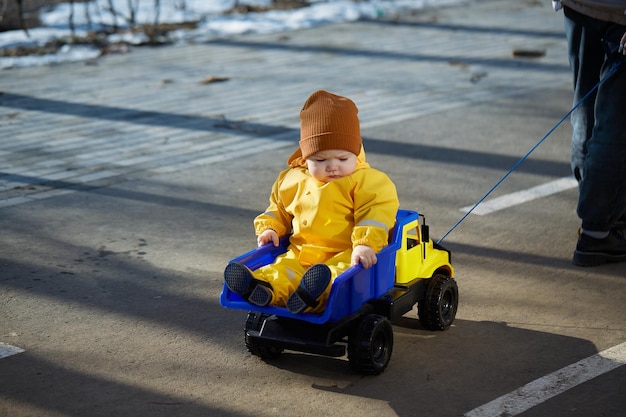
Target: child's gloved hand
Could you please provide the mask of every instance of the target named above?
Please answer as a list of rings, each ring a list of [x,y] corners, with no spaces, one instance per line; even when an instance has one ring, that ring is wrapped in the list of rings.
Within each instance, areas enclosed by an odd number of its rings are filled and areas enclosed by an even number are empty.
[[[364,245],[358,245],[353,248],[351,259],[351,264],[355,266],[361,263],[366,270],[377,263],[377,259],[376,255],[374,251],[371,247]]]
[[[268,243],[273,243],[274,247],[278,247],[279,243],[279,236],[274,230],[268,229],[258,236],[257,241],[257,243],[259,247],[264,245]]]

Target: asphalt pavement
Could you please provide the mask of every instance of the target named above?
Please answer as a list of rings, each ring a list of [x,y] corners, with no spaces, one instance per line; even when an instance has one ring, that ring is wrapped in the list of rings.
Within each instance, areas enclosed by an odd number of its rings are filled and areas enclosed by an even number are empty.
[[[395,416],[408,417],[497,416],[622,416],[626,407],[626,306],[626,264],[581,268],[570,264],[578,226],[575,186],[537,194],[536,189],[569,178],[569,122],[565,122],[484,201],[502,198],[511,204],[484,215],[470,214],[442,243],[450,249],[460,291],[459,311],[454,326],[443,333],[423,330],[412,311],[394,325],[394,352],[388,368],[378,377],[352,373],[346,360],[289,352],[267,363],[247,353],[243,340],[244,313],[219,306],[223,269],[229,260],[255,246],[251,220],[266,207],[270,186],[298,142],[298,111],[310,93],[320,88],[350,97],[358,106],[368,161],[396,182],[402,207],[425,213],[433,239],[441,236],[519,160],[572,106],[571,84],[561,15],[553,12],[548,2],[488,0],[395,16],[268,35],[240,36],[197,44],[133,49],[130,53],[108,55],[91,62],[0,71],[0,416]]]

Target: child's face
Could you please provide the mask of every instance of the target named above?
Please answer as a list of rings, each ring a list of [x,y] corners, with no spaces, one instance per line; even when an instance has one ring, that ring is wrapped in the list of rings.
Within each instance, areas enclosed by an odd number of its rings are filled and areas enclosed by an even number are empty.
[[[357,160],[356,155],[351,152],[344,150],[323,150],[312,155],[306,160],[308,169],[312,176],[319,181],[326,183],[352,174],[356,168]]]

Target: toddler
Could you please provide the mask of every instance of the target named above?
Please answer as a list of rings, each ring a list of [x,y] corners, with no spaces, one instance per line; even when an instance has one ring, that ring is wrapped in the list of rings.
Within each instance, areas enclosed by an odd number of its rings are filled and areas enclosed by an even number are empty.
[[[259,306],[273,305],[287,308],[293,314],[304,312],[319,314],[323,310],[329,294],[332,280],[351,266],[361,264],[366,269],[377,263],[376,253],[388,244],[389,230],[393,227],[399,204],[395,186],[386,174],[370,167],[366,160],[361,138],[357,107],[350,99],[320,90],[313,93],[306,101],[300,113],[301,126],[299,147],[288,160],[289,167],[280,173],[273,185],[267,210],[255,218],[254,223],[258,245],[272,244],[278,246],[280,237],[291,233],[287,252],[277,257],[273,263],[252,271],[242,264],[230,262],[224,273],[226,285],[249,302]]]

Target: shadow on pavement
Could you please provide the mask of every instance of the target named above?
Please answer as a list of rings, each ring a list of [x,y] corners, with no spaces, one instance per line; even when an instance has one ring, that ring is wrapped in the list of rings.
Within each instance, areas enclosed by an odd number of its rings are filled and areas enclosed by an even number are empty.
[[[596,347],[588,341],[576,338],[512,327],[504,323],[457,320],[452,328],[443,332],[431,332],[422,329],[416,319],[404,318],[399,324],[394,326],[394,349],[392,359],[386,371],[378,376],[356,376],[353,382],[344,386],[314,384],[315,389],[387,401],[399,417],[430,416],[459,416],[481,405],[510,392],[529,382],[597,353]],[[284,357],[268,362],[272,366],[317,378],[340,379],[343,374],[350,371],[346,358],[338,359],[314,357],[309,355],[286,353]]]
[[[167,394],[161,391],[147,389],[119,381],[75,371],[37,356],[27,352],[3,360],[0,364],[2,371],[0,414],[4,416],[24,415],[24,408],[33,410],[31,415],[59,415],[76,417],[147,416],[210,416],[243,417],[243,414],[229,410],[228,404],[210,406],[202,403],[202,399],[193,398],[175,393]]]
[[[5,92],[0,92],[0,106],[28,111],[35,111],[89,118],[131,123],[150,126],[162,126],[189,130],[212,131],[230,131],[235,130],[252,136],[275,135],[293,130],[283,127],[274,127],[264,124],[241,121],[230,121],[220,117],[212,118],[166,112],[148,111],[129,108],[115,107],[97,104],[77,103],[65,100],[58,100]]]
[[[486,67],[504,68],[551,72],[566,72],[570,68],[565,64],[554,64],[525,60],[515,60],[508,57],[499,59],[458,55],[452,60],[450,56],[433,54],[385,51],[376,51],[369,49],[347,48],[336,46],[325,46],[279,42],[254,41],[239,39],[219,39],[206,42],[206,44],[233,47],[274,50],[280,50],[298,53],[319,53],[343,56],[359,57],[375,59],[383,59],[391,61],[407,61],[437,63],[462,62],[469,65],[476,65]]]
[[[560,40],[564,38],[564,34],[563,30],[559,31],[546,31],[521,29],[499,26],[475,26],[456,24],[452,24],[436,22],[414,22],[403,20],[379,19],[364,19],[359,20],[370,24],[396,26],[405,26],[415,28],[424,28],[450,32],[488,34],[499,34],[505,36],[521,36],[529,38],[537,37],[540,38],[552,38]]]

